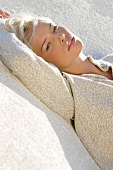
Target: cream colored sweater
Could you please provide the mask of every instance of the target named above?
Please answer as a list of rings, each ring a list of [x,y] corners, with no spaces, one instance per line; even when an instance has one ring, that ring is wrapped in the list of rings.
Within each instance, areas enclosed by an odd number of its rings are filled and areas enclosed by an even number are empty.
[[[103,76],[92,74],[85,74],[80,76],[72,75],[65,73],[63,73],[63,77],[66,78],[70,85],[71,86],[74,99],[75,107],[75,128],[76,132],[83,143],[102,170],[113,170],[113,81]],[[90,57],[89,60],[100,68],[101,70],[106,71],[111,67],[112,69],[112,74],[113,72],[113,55],[109,55],[101,60],[95,60]]]

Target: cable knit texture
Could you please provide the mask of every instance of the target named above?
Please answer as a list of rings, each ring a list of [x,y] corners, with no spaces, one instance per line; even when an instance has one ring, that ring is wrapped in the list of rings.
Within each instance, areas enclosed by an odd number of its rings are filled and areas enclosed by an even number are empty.
[[[64,73],[64,76],[67,78],[71,85],[74,97],[75,109],[75,128],[78,135],[81,140],[90,153],[102,170],[113,170],[113,81],[110,80],[102,76],[93,74],[87,75],[83,75],[79,76],[71,75]],[[107,62],[103,62],[103,60],[113,62],[113,55],[109,55],[102,60],[97,62],[96,60],[95,63],[100,65],[99,62],[102,64],[107,65]],[[113,69],[113,65],[111,64],[109,65],[112,67],[112,71]]]
[[[16,75],[21,82],[37,97],[46,105],[52,110],[61,116],[68,121],[73,117],[74,110],[73,107],[73,100],[69,87],[65,82],[59,70],[45,62],[45,61],[36,55],[25,45],[16,38],[15,34],[11,33],[10,33],[4,29],[4,25],[2,20],[1,19],[0,30],[0,58],[2,61],[9,69],[15,75]]]

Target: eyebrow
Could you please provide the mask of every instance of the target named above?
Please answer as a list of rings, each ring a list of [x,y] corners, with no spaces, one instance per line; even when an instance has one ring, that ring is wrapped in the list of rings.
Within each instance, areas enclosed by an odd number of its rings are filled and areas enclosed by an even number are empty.
[[[43,47],[46,41],[46,38],[43,43],[41,49],[41,53],[43,48]]]

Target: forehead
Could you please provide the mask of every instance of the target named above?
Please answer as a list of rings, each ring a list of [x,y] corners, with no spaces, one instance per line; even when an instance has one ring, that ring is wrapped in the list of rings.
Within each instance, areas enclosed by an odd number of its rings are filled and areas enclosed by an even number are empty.
[[[37,28],[38,30],[41,29],[45,29],[46,30],[51,23],[51,25],[55,25],[55,24],[52,20],[48,19],[49,20],[38,20]]]
[[[54,23],[50,18],[42,17],[43,18],[38,18],[38,23]]]
[[[46,36],[51,30],[50,31],[51,26],[50,28],[51,24],[53,27],[55,24],[52,20],[48,19],[49,20],[39,20],[37,26],[36,27],[35,36],[38,36],[40,38]]]
[[[50,23],[50,22],[39,21],[37,26],[36,29],[37,33],[38,32],[44,29],[46,31],[47,28],[48,30]]]
[[[50,27],[51,23],[50,22],[40,21],[39,20],[38,26],[37,24],[35,34],[35,38],[37,41],[41,41],[42,42],[44,38],[46,38],[47,35],[50,31]]]
[[[53,26],[54,25],[56,24],[49,18],[43,17],[38,19],[37,29],[45,29],[46,30],[48,26],[49,24],[50,26],[50,22]]]

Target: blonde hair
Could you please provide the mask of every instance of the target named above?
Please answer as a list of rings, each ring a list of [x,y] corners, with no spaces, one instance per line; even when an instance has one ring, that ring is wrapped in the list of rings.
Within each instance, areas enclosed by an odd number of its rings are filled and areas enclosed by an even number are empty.
[[[50,18],[44,17],[33,18],[28,16],[29,17],[24,17],[18,18],[20,17],[15,18],[11,18],[5,19],[4,26],[6,30],[10,32],[15,33],[15,34],[19,40],[25,44],[30,48],[31,48],[30,43],[30,42],[33,37],[34,36],[35,36],[36,27],[39,23],[40,22],[53,23],[53,22]]]

